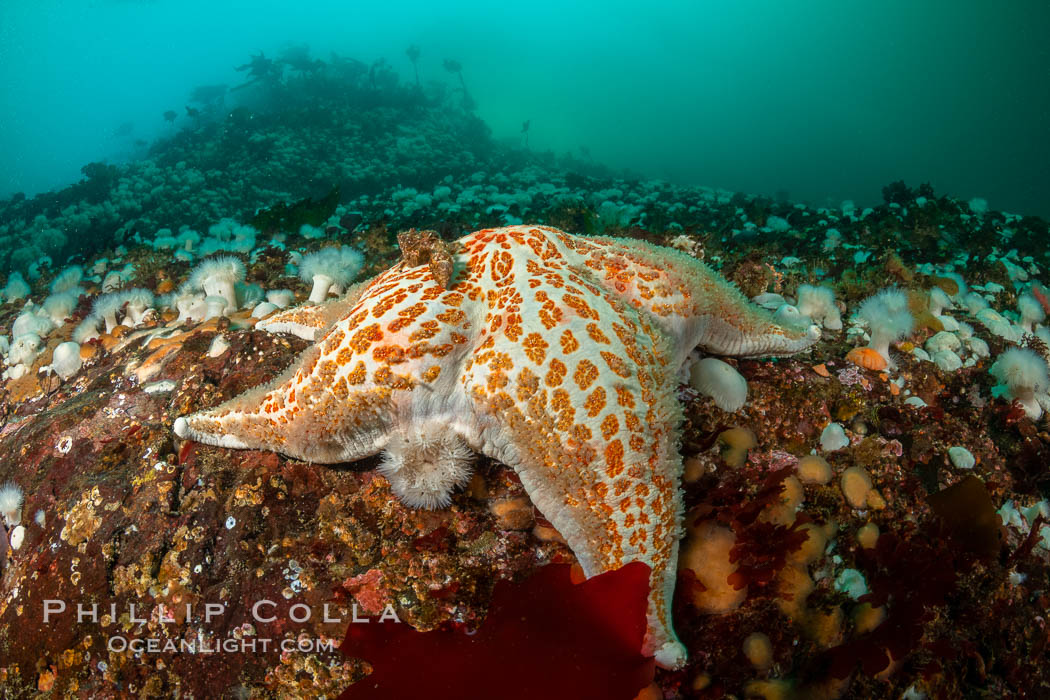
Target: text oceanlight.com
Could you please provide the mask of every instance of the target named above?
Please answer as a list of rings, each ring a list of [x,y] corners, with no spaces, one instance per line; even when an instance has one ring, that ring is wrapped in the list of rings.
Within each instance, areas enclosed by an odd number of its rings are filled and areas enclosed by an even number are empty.
[[[118,634],[107,639],[107,649],[112,652],[130,651],[134,653],[183,653],[198,654],[260,652],[264,653],[272,649],[279,649],[284,652],[298,651],[310,653],[317,652],[334,652],[338,647],[336,639],[288,638],[277,640],[269,638],[230,638],[219,640],[209,640],[199,633],[195,639],[182,639],[176,640],[153,637],[143,638],[128,638]]]

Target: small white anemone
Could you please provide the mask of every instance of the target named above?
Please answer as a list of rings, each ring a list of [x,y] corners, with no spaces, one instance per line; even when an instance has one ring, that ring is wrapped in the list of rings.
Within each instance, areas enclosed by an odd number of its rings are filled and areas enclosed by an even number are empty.
[[[842,326],[841,314],[834,300],[834,291],[827,287],[804,284],[799,286],[797,293],[797,306],[800,313],[829,330],[840,330]]]
[[[20,549],[24,541],[25,533],[25,528],[21,525],[17,525],[12,530],[10,537],[10,545],[11,549],[16,551]]]
[[[929,309],[930,313],[936,317],[940,317],[944,310],[952,308],[953,303],[950,297],[944,290],[939,287],[934,287],[930,290]]]
[[[313,284],[309,299],[313,304],[323,302],[331,291],[339,293],[359,272],[363,263],[362,253],[346,246],[338,248],[326,248],[303,256],[299,269],[300,279]]]
[[[798,308],[790,304],[785,303],[778,307],[773,316],[775,322],[780,325],[794,328],[809,325],[809,319],[805,319]]]
[[[989,332],[1012,342],[1017,342],[1019,339],[1019,334],[1010,321],[994,310],[990,308],[986,308],[977,312],[976,317]]]
[[[720,409],[731,413],[740,410],[746,402],[748,391],[747,380],[730,365],[716,358],[707,357],[694,364],[690,371],[690,385],[698,391],[711,398]]]
[[[1007,350],[1000,355],[990,369],[990,373],[1000,382],[993,390],[993,395],[1017,401],[1022,405],[1027,415],[1033,420],[1037,420],[1042,414],[1042,409],[1036,397],[1045,394],[1050,387],[1050,378],[1046,361],[1032,349],[1015,347]]]
[[[111,333],[118,324],[117,318],[117,314],[123,307],[125,303],[124,295],[118,292],[112,292],[103,294],[96,298],[91,312],[105,321],[105,333]]]
[[[271,313],[278,310],[279,307],[268,301],[257,303],[251,313],[251,317],[258,319],[262,319]]]
[[[931,359],[942,371],[951,372],[958,370],[963,366],[962,360],[957,353],[949,349],[943,349],[932,353]]]
[[[446,507],[450,502],[453,489],[466,484],[471,476],[473,453],[461,437],[447,426],[433,423],[424,426],[412,435],[396,434],[389,441],[378,469],[389,481],[393,491],[403,502],[412,507],[432,509]]]
[[[960,446],[953,446],[949,448],[948,453],[950,460],[955,467],[961,469],[971,469],[975,466],[976,461],[972,453],[964,447]]]
[[[195,248],[201,241],[201,237],[199,233],[193,230],[183,230],[176,237],[176,243],[182,251],[193,252]]]
[[[963,297],[963,303],[966,307],[969,314],[976,316],[981,311],[990,307],[988,302],[979,292],[970,292]]]
[[[225,353],[230,348],[230,344],[223,335],[220,334],[215,336],[209,348],[207,355],[212,358],[218,357]]]
[[[67,380],[79,371],[82,366],[82,361],[80,353],[80,345],[75,342],[69,341],[60,344],[53,350],[52,361],[49,369],[59,375],[63,380]]]
[[[260,285],[254,284],[238,283],[236,286],[236,291],[238,302],[238,308],[252,308],[264,300],[264,291]]]
[[[24,497],[22,489],[16,483],[8,481],[0,487],[0,514],[8,528],[14,527],[20,523],[22,506]]]
[[[967,347],[972,355],[981,358],[986,358],[990,356],[990,349],[987,343],[983,339],[974,336],[966,339]]]
[[[1035,324],[1040,324],[1045,320],[1046,316],[1045,311],[1040,303],[1035,297],[1030,294],[1023,294],[1018,299],[1017,304],[1020,315],[1020,324],[1024,331],[1029,333],[1033,332]]]
[[[943,350],[949,350],[953,351],[959,349],[961,344],[959,339],[955,334],[945,331],[940,331],[926,341],[925,346],[926,350],[932,355]]]
[[[294,295],[292,291],[287,289],[282,289],[278,290],[271,290],[266,293],[266,300],[279,308],[284,308],[290,305],[294,302]]]
[[[132,326],[138,326],[142,321],[146,313],[153,305],[155,300],[154,295],[150,290],[143,288],[133,288],[122,293],[127,306],[127,318]]]
[[[939,287],[935,287],[930,290],[929,309],[930,313],[941,322],[942,327],[946,331],[957,331],[959,328],[959,324],[953,317],[943,314],[944,310],[952,308],[953,304],[951,297]]]
[[[244,264],[237,258],[230,256],[220,256],[202,261],[192,272],[188,283],[193,289],[202,290],[208,296],[222,296],[226,301],[226,308],[231,312],[237,309],[236,284],[245,280],[246,270]]]
[[[826,452],[833,452],[849,446],[850,442],[842,425],[835,422],[833,422],[824,428],[821,434],[820,439],[821,448]]]
[[[896,367],[889,354],[889,344],[905,337],[914,329],[914,319],[909,309],[907,294],[895,288],[888,288],[866,299],[857,311],[857,315],[868,324],[871,339],[868,347],[879,353],[886,360],[888,367]]]
[[[12,301],[25,298],[30,294],[30,288],[24,279],[20,272],[14,271],[8,277],[7,283],[0,293],[5,301]]]
[[[787,302],[783,296],[779,294],[766,292],[758,295],[752,298],[752,302],[770,311],[774,311]]]

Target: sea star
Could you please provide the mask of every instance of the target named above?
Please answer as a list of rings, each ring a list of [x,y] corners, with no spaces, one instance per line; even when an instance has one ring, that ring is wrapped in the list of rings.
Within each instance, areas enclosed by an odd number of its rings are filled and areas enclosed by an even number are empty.
[[[452,490],[469,477],[469,459],[475,451],[514,468],[533,503],[564,537],[588,577],[639,560],[652,568],[645,651],[665,667],[681,667],[687,654],[672,629],[671,610],[683,509],[679,486],[682,465],[678,450],[681,409],[676,400],[677,373],[696,346],[709,353],[749,357],[794,354],[813,344],[820,336],[818,328],[785,329],[702,263],[682,253],[633,239],[584,238],[539,225],[477,231],[454,242],[454,271],[448,289],[425,264],[410,267],[405,260],[328,305],[296,308],[268,321],[269,329],[294,330],[317,341],[283,377],[214,408],[175,420],[178,436],[229,448],[266,449],[314,463],[347,462],[386,451],[382,469],[397,494],[412,506],[447,505]]]

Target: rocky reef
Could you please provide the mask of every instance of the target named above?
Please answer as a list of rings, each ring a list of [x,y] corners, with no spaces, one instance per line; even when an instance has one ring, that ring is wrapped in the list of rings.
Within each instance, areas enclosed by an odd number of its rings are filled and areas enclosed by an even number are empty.
[[[422,226],[447,242],[480,227],[539,222],[582,234],[620,235],[672,247],[709,264],[777,316],[823,324],[822,339],[805,354],[787,359],[725,359],[727,382],[744,381],[742,404],[683,374],[677,393],[685,414],[681,444],[685,520],[673,622],[689,654],[683,669],[656,670],[625,698],[1038,696],[1047,692],[1045,608],[1050,556],[1050,433],[1047,429],[1047,222],[893,183],[877,207],[821,207],[717,190],[620,177],[592,163],[495,143],[465,105],[387,81],[374,88],[354,72],[358,103],[295,83],[279,86],[304,98],[283,112],[265,101],[186,127],[138,163],[91,169],[87,182],[57,193],[0,203],[7,277],[0,314],[6,369],[0,391],[0,474],[4,543],[0,550],[0,687],[13,698],[39,693],[83,697],[335,697],[369,676],[369,662],[338,651],[355,619],[395,618],[414,630],[474,631],[487,619],[496,581],[527,582],[549,564],[574,564],[572,550],[531,502],[513,469],[478,458],[474,475],[445,508],[421,511],[401,504],[373,458],[342,465],[309,464],[268,452],[227,450],[176,438],[175,418],[218,404],[280,374],[310,341],[255,327],[281,307],[340,297],[348,283],[323,265],[363,279],[398,262],[397,233]],[[231,273],[193,276],[218,253],[238,260]],[[802,285],[828,288],[825,308]],[[889,287],[875,315],[864,302]],[[506,696],[507,688],[485,686],[481,697]],[[297,186],[310,171],[320,191]],[[320,116],[297,124],[296,110]],[[283,165],[264,168],[263,152]]]

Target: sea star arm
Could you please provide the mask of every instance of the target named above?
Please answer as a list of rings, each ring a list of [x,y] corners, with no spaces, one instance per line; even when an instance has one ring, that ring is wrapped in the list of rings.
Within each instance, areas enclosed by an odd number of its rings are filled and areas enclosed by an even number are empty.
[[[273,333],[288,333],[310,341],[316,341],[337,321],[345,316],[357,302],[368,283],[360,283],[352,287],[341,297],[318,304],[304,304],[277,311],[255,325],[257,329]]]
[[[462,302],[462,294],[448,293],[423,268],[391,270],[327,306],[326,315],[341,309],[345,314],[279,378],[220,405],[176,420],[174,428],[179,437],[228,448],[272,450],[307,462],[328,463],[351,461],[386,450],[391,453],[383,468],[399,495],[415,507],[447,504],[448,494],[468,472],[459,438],[427,442],[426,422],[454,427],[466,409],[455,379],[458,365],[467,351],[469,318],[455,307]],[[429,304],[413,299],[419,293]]]
[[[495,298],[484,327],[495,328],[465,365],[462,382],[477,415],[477,450],[514,468],[534,504],[563,535],[588,577],[636,561],[647,563],[652,570],[646,648],[662,666],[676,667],[685,661],[685,651],[673,631],[671,612],[682,512],[678,483],[682,464],[677,449],[681,410],[676,401],[672,349],[668,336],[636,308],[582,279],[579,287],[552,259],[536,267],[560,272],[568,282],[556,290],[560,304],[551,305],[550,286],[533,286],[526,275],[505,286],[504,303]],[[518,318],[536,319],[531,333],[517,327]]]
[[[820,327],[809,324],[796,328],[786,327],[775,322],[771,314],[751,302],[733,285],[700,261],[680,251],[653,245],[641,240],[603,237],[585,238],[558,232],[558,236],[576,266],[586,269],[597,283],[634,306],[647,311],[674,340],[677,350],[676,361],[680,365],[692,350],[697,347],[710,354],[744,357],[782,356],[795,354],[814,344],[820,337]]]
[[[216,407],[176,419],[174,429],[180,437],[226,448],[270,450],[309,462],[334,463],[357,459],[377,453],[390,427],[389,410],[390,391],[386,388],[368,387],[353,390],[344,383],[327,384],[313,374],[317,369],[328,370],[324,365],[332,360],[325,356],[323,344],[308,348],[294,364],[274,381],[252,389]]]

